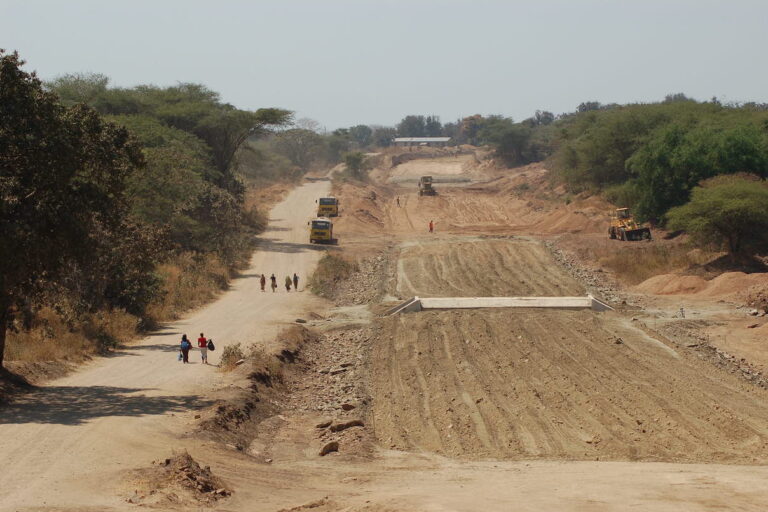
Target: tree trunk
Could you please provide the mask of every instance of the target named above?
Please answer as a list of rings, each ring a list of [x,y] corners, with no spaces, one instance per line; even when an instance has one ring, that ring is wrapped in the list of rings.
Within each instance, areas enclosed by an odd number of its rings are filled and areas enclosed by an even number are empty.
[[[7,328],[7,323],[9,316],[9,308],[0,301],[0,369],[3,369],[4,354],[6,338]]]

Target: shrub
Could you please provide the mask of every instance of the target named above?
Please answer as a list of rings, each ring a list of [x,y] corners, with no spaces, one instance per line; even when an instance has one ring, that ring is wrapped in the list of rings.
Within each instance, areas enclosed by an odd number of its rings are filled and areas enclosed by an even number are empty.
[[[315,271],[309,281],[309,286],[313,293],[325,297],[330,297],[338,283],[347,278],[358,269],[356,264],[338,256],[326,252],[319,262]]]
[[[758,181],[737,176],[727,177],[723,176],[703,183],[702,186],[694,188],[690,202],[682,206],[671,209],[667,215],[670,229],[682,229],[689,233],[696,244],[700,246],[714,245],[726,248],[733,259],[753,255],[768,248],[768,184],[764,181]]]
[[[236,367],[238,361],[245,358],[245,355],[239,343],[227,346],[222,350],[221,363],[221,367],[225,370],[231,370]]]

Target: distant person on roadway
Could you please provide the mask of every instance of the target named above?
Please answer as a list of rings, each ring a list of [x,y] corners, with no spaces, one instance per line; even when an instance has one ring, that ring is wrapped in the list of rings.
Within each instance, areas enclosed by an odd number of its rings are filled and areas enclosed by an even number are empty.
[[[274,274],[272,274],[270,278],[271,284],[271,288],[273,293],[275,292],[277,287],[277,283],[276,278]]]
[[[295,272],[293,275],[293,283],[294,289],[297,293],[299,291],[298,288],[299,278],[297,274]]]
[[[290,292],[290,290],[292,285],[292,281],[290,276],[286,276],[285,281],[286,292]]]
[[[208,365],[207,358],[207,350],[208,352],[207,344],[207,340],[202,332],[201,332],[199,337],[197,341],[199,350],[200,350],[202,359],[202,363]]]
[[[429,223],[429,233],[433,233],[434,231],[434,224],[433,220],[430,220]]]
[[[180,350],[182,354],[182,359],[184,364],[190,363],[188,358],[190,349],[193,347],[188,339],[186,333],[182,337],[180,345]]]
[[[399,208],[400,206],[400,200],[398,195],[396,198],[396,203]]]
[[[260,279],[260,283],[261,291],[263,292],[265,291],[266,279],[265,275],[263,274],[262,273]]]

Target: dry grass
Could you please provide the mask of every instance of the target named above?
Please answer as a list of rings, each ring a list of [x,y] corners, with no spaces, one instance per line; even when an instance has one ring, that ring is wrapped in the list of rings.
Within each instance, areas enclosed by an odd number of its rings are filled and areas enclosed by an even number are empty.
[[[157,271],[163,282],[162,293],[156,302],[150,305],[147,311],[147,317],[156,322],[178,319],[185,311],[201,306],[216,297],[218,293],[227,288],[230,277],[230,272],[226,265],[215,255],[199,256],[187,253],[179,256],[171,262],[160,265]]]
[[[138,319],[132,315],[120,310],[106,311],[88,315],[74,327],[67,325],[52,308],[43,308],[35,315],[30,330],[17,332],[9,331],[6,348],[6,358],[10,361],[62,361],[79,362],[94,354],[103,353],[121,343],[126,343],[134,337],[138,326]]]
[[[626,284],[633,285],[638,284],[654,276],[661,274],[671,273],[706,264],[716,259],[722,253],[713,253],[691,248],[684,243],[656,242],[648,244],[642,242],[634,243],[624,243],[613,241],[600,241],[575,250],[581,260],[587,263],[608,269],[613,272],[618,279]]]
[[[326,253],[320,260],[315,271],[309,281],[309,286],[313,293],[325,297],[330,297],[337,283],[347,278],[358,269],[357,264],[330,253]]]

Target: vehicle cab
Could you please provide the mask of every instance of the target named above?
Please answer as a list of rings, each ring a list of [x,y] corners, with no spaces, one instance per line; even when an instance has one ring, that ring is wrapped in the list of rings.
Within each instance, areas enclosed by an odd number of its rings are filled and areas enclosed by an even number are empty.
[[[310,234],[309,239],[310,243],[333,243],[333,224],[328,218],[318,218],[310,222]]]
[[[318,200],[318,204],[317,217],[331,217],[338,216],[339,212],[339,202],[337,198],[333,197],[325,197]]]

